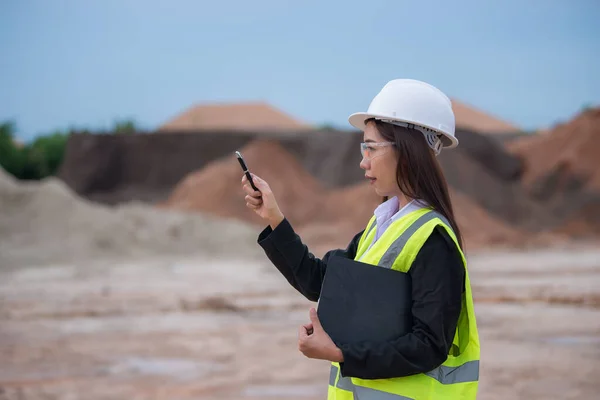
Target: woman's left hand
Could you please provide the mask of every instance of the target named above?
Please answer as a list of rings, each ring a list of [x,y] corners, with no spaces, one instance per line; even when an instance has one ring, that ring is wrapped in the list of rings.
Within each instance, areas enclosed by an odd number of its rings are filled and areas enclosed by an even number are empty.
[[[305,356],[309,358],[326,360],[336,362],[343,362],[343,355],[340,349],[334,343],[328,334],[324,330],[319,320],[315,308],[311,308],[309,314],[311,323],[299,326],[298,339],[298,348]]]

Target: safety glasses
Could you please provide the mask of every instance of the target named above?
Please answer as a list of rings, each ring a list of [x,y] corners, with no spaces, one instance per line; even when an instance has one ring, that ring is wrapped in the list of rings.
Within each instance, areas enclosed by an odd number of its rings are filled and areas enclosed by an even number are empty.
[[[385,152],[380,150],[383,148],[396,145],[394,142],[362,142],[360,145],[362,157],[368,160],[372,160],[372,159],[381,155],[385,154]]]

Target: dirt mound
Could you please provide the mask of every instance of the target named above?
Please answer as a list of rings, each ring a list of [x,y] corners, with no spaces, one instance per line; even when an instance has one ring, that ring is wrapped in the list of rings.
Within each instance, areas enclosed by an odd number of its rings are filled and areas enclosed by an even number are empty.
[[[470,148],[462,149],[458,148],[451,150],[440,156],[440,162],[449,186],[468,197],[473,203],[485,210],[496,218],[510,225],[533,231],[539,230],[541,225],[546,223],[547,213],[541,205],[529,196],[522,186],[518,178],[520,163],[511,168],[507,167],[515,161],[513,156],[491,158],[486,162],[485,155],[488,151],[485,146],[471,150]]]
[[[266,103],[257,102],[255,103],[239,103],[207,104],[194,106],[175,117],[160,127],[158,131],[188,131],[197,132],[203,130],[288,130],[311,129],[310,125],[298,120]]]
[[[143,257],[173,253],[181,254],[190,253],[218,254],[231,251],[231,243],[237,243],[236,250],[240,254],[257,254],[255,230],[238,221],[229,221],[206,215],[191,215],[170,211],[162,211],[150,206],[132,203],[115,208],[94,204],[78,198],[62,181],[52,178],[39,182],[22,183],[13,181],[0,169],[0,266],[5,267],[71,261],[91,260],[95,258],[109,258],[126,256]]]
[[[199,169],[226,154],[231,154],[249,142],[253,138],[249,133],[229,132],[208,132],[202,135],[194,135],[183,133],[173,133],[166,135],[137,133],[133,135],[81,134],[71,135],[67,143],[64,161],[57,176],[79,195],[88,199],[107,204],[115,204],[131,201],[155,202],[164,200],[180,180],[189,173]]]
[[[522,166],[520,158],[507,151],[501,141],[496,137],[462,129],[457,131],[457,136],[460,142],[458,148],[442,152],[439,160],[449,185],[469,197],[475,203],[492,214],[496,219],[504,221],[510,225],[516,225],[525,229],[530,228],[536,232],[545,221],[546,217],[544,208],[528,195],[519,182]],[[303,166],[314,176],[329,188],[341,189],[347,187],[352,187],[364,180],[364,172],[358,167],[361,160],[359,144],[362,140],[362,133],[332,131],[316,133],[311,139],[304,142],[290,141],[281,141],[282,145],[302,162]]]
[[[561,224],[555,227],[552,232],[572,237],[600,237],[600,195],[594,199],[594,200],[583,206],[578,210],[574,212]]]
[[[164,201],[184,177],[203,168],[212,162],[231,155],[253,140],[264,139],[275,141],[295,157],[308,172],[327,188],[341,188],[362,182],[364,173],[358,166],[361,160],[359,145],[363,136],[361,132],[323,129],[293,135],[282,132],[204,132],[200,134],[188,134],[184,133],[119,135],[93,134],[77,134],[70,137],[59,177],[80,196],[107,204],[114,204],[135,200],[150,202]],[[517,175],[520,169],[520,160],[509,153],[493,138],[485,135],[460,130],[456,133],[461,143],[457,149],[442,153],[440,161],[456,165],[458,155],[474,158],[488,171],[504,180]],[[458,187],[464,192],[471,194],[467,188]]]
[[[514,141],[508,145],[511,151],[522,158],[524,166],[522,179],[525,187],[530,195],[546,207],[548,219],[552,220],[551,230],[575,236],[589,236],[598,235],[600,228],[600,170],[598,161],[600,156],[600,107],[583,112],[569,122],[557,126],[544,135],[539,135]]]
[[[244,147],[241,152],[250,170],[267,181],[276,195],[281,208],[286,210],[286,216],[293,224],[298,226],[314,217],[322,197],[323,187],[302,166],[294,157],[275,141],[265,140],[257,140]],[[165,202],[160,206],[175,209],[201,211],[228,217],[233,217],[259,224],[264,222],[245,206],[241,187],[242,171],[234,155],[232,154],[210,164],[204,168],[185,177]]]
[[[465,104],[453,99],[452,102],[452,106],[455,116],[457,128],[469,129],[483,133],[510,133],[520,130],[517,127],[496,117],[482,111],[470,105]]]
[[[600,108],[596,108],[585,111],[568,123],[558,125],[545,135],[539,135],[515,141],[509,144],[509,149],[522,158],[524,163],[523,182],[529,187],[553,185],[556,191],[565,190],[569,175],[577,178],[582,186],[596,190],[600,190],[600,170],[598,161],[600,157]],[[541,187],[536,190],[544,190]]]
[[[277,197],[281,209],[312,251],[320,255],[333,248],[344,248],[354,235],[363,229],[382,199],[374,193],[368,183],[364,182],[339,189],[325,189],[305,170],[297,159],[275,141],[257,140],[241,150],[250,169],[268,181]],[[241,172],[236,159],[232,156],[214,162],[205,168],[186,177],[177,187],[162,207],[206,212],[229,217],[233,217],[261,225],[265,225],[262,220],[245,207],[240,186]],[[459,224],[463,227],[465,240],[468,246],[475,248],[493,245],[522,245],[529,241],[525,234],[509,227],[502,221],[490,215],[467,196],[454,192],[453,197]]]
[[[1,167],[0,168],[0,192],[2,191],[6,191],[13,190],[17,185],[17,180],[12,175],[8,173]]]
[[[363,137],[359,131],[323,130],[291,135],[275,132],[205,132],[201,134],[77,135],[69,140],[66,158],[59,177],[84,198],[114,204],[135,200],[153,203],[170,200],[170,205],[182,209],[202,209],[212,213],[258,222],[257,217],[249,215],[237,192],[240,170],[232,153],[255,140],[280,146],[275,155],[283,148],[288,154],[276,163],[267,148],[249,147],[251,154],[244,154],[252,170],[274,184],[276,195],[290,197],[284,201],[293,205],[287,208],[292,220],[301,222],[315,212],[313,205],[321,201],[325,190],[344,190],[362,182],[364,173],[359,167],[360,159],[359,144]],[[556,174],[532,186],[542,190],[532,190],[521,183],[521,175],[525,167],[520,155],[508,151],[497,136],[480,134],[462,129],[456,132],[461,144],[457,149],[442,152],[439,159],[449,185],[496,218],[511,226],[537,234],[554,230],[558,232],[566,221],[577,216],[581,209],[593,209],[598,202],[598,195],[589,191],[583,182],[584,177],[570,173],[561,185],[570,190],[559,196],[550,196],[556,185]],[[297,191],[291,194],[287,188],[289,179],[297,179],[300,170],[310,196]],[[183,186],[194,187],[196,180],[203,185],[202,197],[195,188],[187,194]],[[338,214],[342,212],[328,206],[329,199],[321,206]],[[178,191],[177,200],[169,199],[176,186]],[[523,139],[513,139],[509,146],[517,146]],[[318,182],[319,189],[313,189],[309,182]],[[290,162],[294,166],[282,173]],[[177,187],[187,176],[188,182]]]
[[[515,247],[527,246],[538,240],[525,232],[509,225],[505,222],[493,216],[467,196],[451,188],[450,193],[456,219],[462,234],[467,250],[477,248],[494,246]]]
[[[337,248],[345,248],[353,237],[364,228],[371,217],[375,208],[381,203],[382,198],[376,195],[368,183],[364,182],[346,188],[329,190],[322,197],[322,202],[314,219],[308,223],[299,227],[298,232],[311,251],[322,256],[326,251]]]
[[[360,145],[363,138],[363,133],[358,131],[323,130],[313,132],[312,134],[292,139],[285,139],[279,140],[282,146],[302,163],[303,167],[320,182],[329,188],[340,188],[353,185],[364,181],[364,172],[358,167],[361,160]]]
[[[167,134],[139,132],[131,135],[91,134],[74,134],[69,137],[64,160],[57,176],[79,195],[85,198],[105,204],[116,204],[132,201],[141,201],[151,203],[165,201],[175,187],[185,177],[224,157],[229,157],[255,139],[268,139],[276,141],[294,154],[311,174],[326,185],[339,186],[355,182],[363,176],[357,168],[358,135],[335,131],[304,131],[300,133],[256,131],[222,131],[212,130],[197,134],[171,131]],[[352,165],[352,179],[345,180],[345,171],[331,162],[336,160],[341,145],[339,141],[354,141],[345,148],[352,148],[352,162],[345,165]]]
[[[329,192],[323,205],[318,220],[299,229],[299,233],[312,250],[316,253],[321,254],[332,248],[344,248],[356,233],[361,231],[373,214],[373,210],[381,203],[381,197],[375,195],[368,183],[361,183],[351,187]],[[487,247],[525,247],[531,245],[549,243],[553,240],[558,240],[557,236],[532,236],[524,231],[510,226],[503,221],[490,214],[466,195],[451,189],[451,197],[455,212],[455,216],[461,230],[467,251]]]
[[[467,157],[479,164],[497,178],[507,181],[517,180],[521,174],[522,168],[522,161],[513,154],[508,151],[505,146],[497,137],[493,137],[466,130],[460,130],[456,134],[460,142],[459,146],[455,149],[444,151],[440,154],[439,159],[444,167],[450,162],[461,163],[455,158],[462,157]]]

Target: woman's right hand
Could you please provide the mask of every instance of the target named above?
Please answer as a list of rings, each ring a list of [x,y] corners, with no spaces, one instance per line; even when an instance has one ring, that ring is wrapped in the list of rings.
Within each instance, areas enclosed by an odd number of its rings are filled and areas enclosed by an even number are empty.
[[[255,192],[244,173],[242,180],[242,187],[246,195],[245,198],[246,206],[251,209],[268,223],[273,230],[284,218],[284,217],[280,210],[274,195],[267,182],[254,174],[251,174],[255,186],[260,190]]]

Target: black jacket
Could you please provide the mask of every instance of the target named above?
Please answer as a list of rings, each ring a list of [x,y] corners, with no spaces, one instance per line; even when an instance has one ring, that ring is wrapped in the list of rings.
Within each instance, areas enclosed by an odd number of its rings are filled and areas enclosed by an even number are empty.
[[[412,280],[412,302],[413,328],[411,333],[388,342],[364,342],[357,344],[335,343],[343,353],[344,362],[340,364],[342,375],[366,379],[379,379],[405,376],[430,371],[445,361],[451,347],[460,313],[465,274],[462,259],[455,244],[444,229],[439,227],[434,230],[421,249],[408,272]],[[319,297],[328,259],[334,254],[352,259],[355,257],[359,240],[363,232],[357,233],[345,250],[340,249],[327,252],[322,259],[316,258],[302,242],[288,221],[284,219],[273,231],[269,226],[260,233],[258,243],[264,250],[267,256],[293,287],[311,301],[317,301]]]

